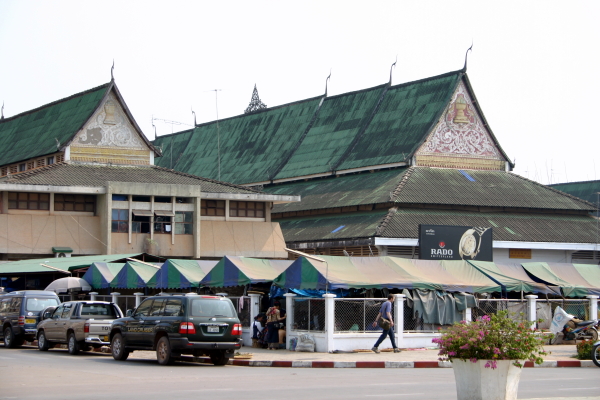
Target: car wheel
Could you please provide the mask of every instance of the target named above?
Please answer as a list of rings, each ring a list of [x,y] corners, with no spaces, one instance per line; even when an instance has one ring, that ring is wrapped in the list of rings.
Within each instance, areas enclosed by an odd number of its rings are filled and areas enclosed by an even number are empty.
[[[46,338],[45,333],[42,329],[39,334],[38,337],[37,342],[38,340],[38,349],[41,351],[48,351],[49,347],[50,349],[50,344]]]
[[[73,355],[77,355],[80,351],[79,342],[77,341],[74,333],[70,333],[68,339],[68,350],[69,354]]]
[[[125,361],[129,355],[129,351],[125,350],[124,342],[121,334],[118,333],[113,336],[111,343],[111,349],[112,355],[115,360],[121,361]]]
[[[166,336],[162,336],[159,340],[156,347],[157,360],[160,365],[168,365],[173,363],[174,358],[171,352],[170,342]]]
[[[592,347],[592,352],[591,357],[594,364],[598,367],[600,367],[600,342]]]
[[[4,344],[6,348],[14,348],[19,347],[22,343],[22,341],[19,343],[13,332],[11,327],[10,326],[4,329]]]
[[[218,366],[226,365],[228,363],[229,359],[229,358],[225,356],[225,352],[216,352],[210,354],[210,358],[213,365]]]

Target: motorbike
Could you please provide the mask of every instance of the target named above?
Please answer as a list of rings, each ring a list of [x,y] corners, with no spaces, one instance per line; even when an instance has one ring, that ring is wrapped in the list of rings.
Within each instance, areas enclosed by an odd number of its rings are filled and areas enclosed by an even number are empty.
[[[600,341],[596,341],[593,345],[592,347],[592,351],[591,358],[594,364],[598,367],[600,367]]]
[[[597,328],[598,320],[594,320],[582,321],[567,313],[561,307],[556,307],[554,317],[551,326],[551,331],[554,335],[550,338],[549,343],[550,345],[556,344],[561,340],[571,340],[588,339],[597,342],[599,337]]]

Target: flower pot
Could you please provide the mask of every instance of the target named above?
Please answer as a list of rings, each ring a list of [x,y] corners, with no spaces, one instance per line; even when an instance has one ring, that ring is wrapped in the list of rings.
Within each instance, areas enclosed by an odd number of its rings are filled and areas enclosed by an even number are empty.
[[[514,360],[504,360],[496,361],[496,369],[484,368],[488,360],[479,360],[474,363],[470,361],[465,361],[458,359],[452,359],[452,365],[456,381],[457,395],[458,400],[517,400],[518,386],[522,368],[517,367],[513,365]]]

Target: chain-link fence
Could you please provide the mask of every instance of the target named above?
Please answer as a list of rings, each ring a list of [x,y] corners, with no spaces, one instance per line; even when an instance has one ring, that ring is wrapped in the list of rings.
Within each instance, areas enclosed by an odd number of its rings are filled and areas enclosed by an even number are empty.
[[[246,296],[241,297],[237,296],[230,297],[230,299],[234,305],[238,314],[238,318],[239,318],[243,327],[250,327],[253,316],[251,316],[251,298]]]
[[[478,306],[472,308],[471,312],[472,316],[472,321],[475,321],[485,315],[490,315],[498,313],[500,311],[508,311],[509,317],[518,320],[527,319],[527,300],[499,299],[480,299],[478,302]]]
[[[293,298],[293,310],[287,310],[288,313],[292,312],[293,318],[293,329],[296,330],[325,332],[325,299],[311,298]]]
[[[378,328],[371,326],[378,314],[382,304],[386,299],[335,299],[334,328],[334,332],[364,332],[377,330]],[[393,314],[393,306],[392,308],[392,316]]]

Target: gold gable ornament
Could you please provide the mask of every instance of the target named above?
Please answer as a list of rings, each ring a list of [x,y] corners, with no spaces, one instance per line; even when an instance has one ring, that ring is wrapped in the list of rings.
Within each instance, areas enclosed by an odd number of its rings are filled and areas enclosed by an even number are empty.
[[[113,101],[110,100],[105,103],[104,107],[105,113],[104,124],[114,125],[117,123],[116,120],[115,115],[116,107]]]
[[[466,115],[465,116],[464,111],[467,107],[467,104],[464,98],[465,97],[459,96],[461,97],[458,97],[454,104],[454,107],[456,111],[456,114],[453,120],[453,123],[461,124],[462,123],[468,123],[470,122]]]

